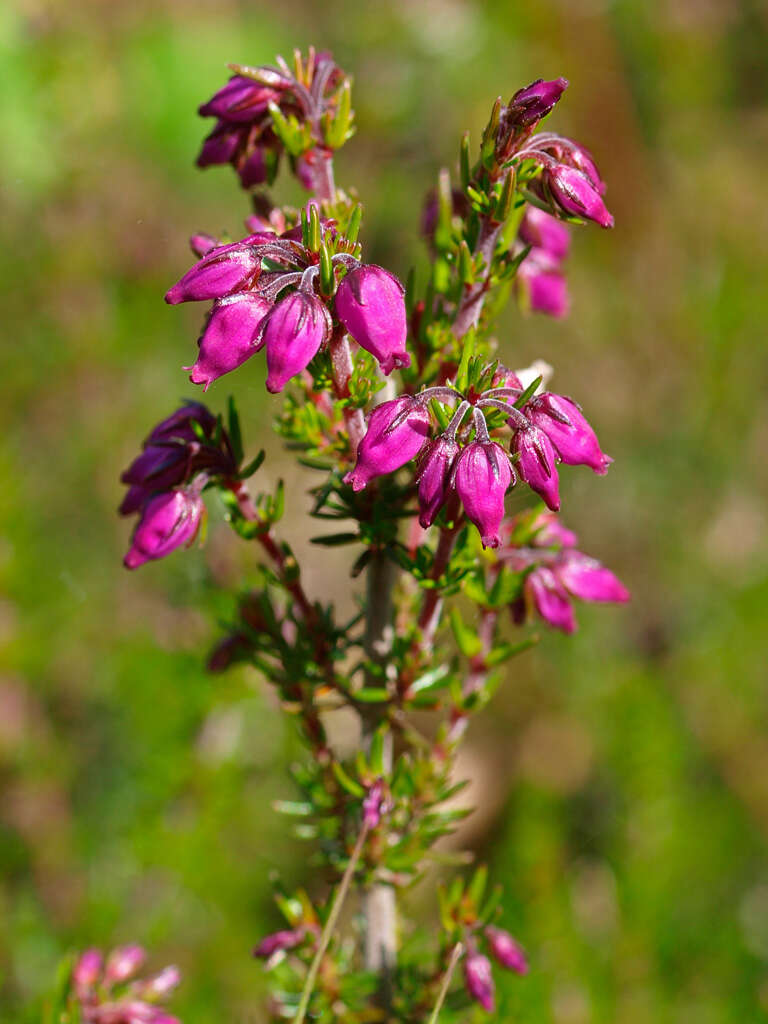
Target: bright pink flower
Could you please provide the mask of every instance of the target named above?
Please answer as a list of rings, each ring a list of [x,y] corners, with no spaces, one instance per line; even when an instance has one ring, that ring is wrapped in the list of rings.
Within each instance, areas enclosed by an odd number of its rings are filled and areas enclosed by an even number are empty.
[[[453,485],[464,507],[467,516],[480,531],[483,547],[498,547],[501,542],[499,532],[504,515],[504,497],[513,479],[513,474],[507,454],[501,446],[494,442],[473,441],[463,449],[456,460],[453,478]]]
[[[417,477],[418,483],[418,499],[420,510],[419,523],[425,529],[429,527],[444,504],[451,490],[450,485],[453,467],[460,450],[459,446],[455,440],[446,436],[441,436],[430,443],[423,457]]]
[[[600,475],[605,474],[613,459],[603,453],[594,431],[575,402],[568,398],[554,393],[545,392],[531,399],[524,411],[525,415],[548,436],[562,462],[568,465],[587,465]]]
[[[625,603],[631,598],[629,592],[613,573],[596,560],[576,550],[569,549],[562,552],[555,564],[554,570],[563,586],[575,597],[585,601],[596,602]]]
[[[162,558],[183,545],[190,546],[197,534],[204,511],[204,505],[199,493],[193,490],[174,490],[151,498],[143,508],[141,518],[134,531],[130,548],[124,559],[125,568],[134,569],[148,561]]]
[[[295,948],[305,939],[305,928],[298,928],[291,930],[285,929],[269,935],[262,939],[252,952],[254,957],[267,959],[276,952]]]
[[[321,300],[311,293],[299,290],[289,294],[280,300],[262,320],[257,344],[266,346],[268,372],[266,387],[272,393],[280,392],[291,378],[305,369],[330,334],[331,326],[330,316]]]
[[[523,309],[546,314],[558,319],[566,316],[569,310],[569,297],[566,279],[564,275],[553,262],[542,250],[532,249],[519,266],[515,280],[515,288]]]
[[[258,276],[261,264],[261,257],[257,248],[246,240],[212,249],[181,278],[165,295],[165,301],[170,304],[176,304],[188,301],[200,301],[220,298],[245,288]]]
[[[574,633],[576,626],[575,617],[568,593],[552,569],[542,565],[533,569],[525,579],[524,587],[527,594],[532,600],[538,612],[544,620],[554,627],[568,633]]]
[[[603,202],[600,194],[586,175],[582,172],[564,164],[557,164],[545,171],[545,180],[555,201],[567,214],[595,222],[605,228],[613,227],[614,219]]]
[[[494,1012],[494,995],[495,991],[490,962],[488,958],[475,951],[469,951],[464,960],[464,976],[467,991],[472,999],[479,1003],[487,1013]]]
[[[199,343],[199,355],[193,367],[184,367],[192,370],[190,380],[196,384],[203,384],[206,391],[213,381],[240,366],[258,350],[255,339],[259,325],[271,308],[270,303],[250,292],[243,292],[215,301]]]
[[[397,367],[409,367],[410,359],[405,347],[407,333],[406,312],[403,287],[397,278],[379,266],[368,265],[358,267],[348,273],[339,286],[336,296],[335,305],[337,316],[347,330],[358,343],[377,358],[385,375]]]
[[[115,949],[108,957],[105,970],[105,980],[106,984],[123,982],[134,976],[146,959],[146,951],[140,946],[136,944],[129,944]]]
[[[563,260],[567,257],[570,245],[570,232],[567,226],[550,214],[532,205],[528,205],[519,229],[518,234],[523,243],[544,251],[554,260],[559,261]]]
[[[493,956],[500,965],[519,974],[527,974],[528,966],[525,955],[521,947],[508,932],[493,926],[488,926],[485,930],[485,935],[488,941],[490,950]]]
[[[344,482],[352,486],[355,491],[362,490],[373,478],[393,472],[415,458],[424,446],[431,424],[430,415],[422,404],[406,396],[383,403],[374,408],[369,417],[367,432],[359,444],[355,468],[344,476]]]
[[[103,966],[103,958],[101,952],[94,947],[83,952],[78,959],[73,969],[72,980],[78,994],[82,995],[92,989],[101,977]]]
[[[512,438],[511,451],[518,456],[518,468],[521,476],[530,487],[543,498],[549,508],[555,511],[560,508],[559,487],[559,480],[556,464],[556,455],[548,436],[534,424],[518,429]]]

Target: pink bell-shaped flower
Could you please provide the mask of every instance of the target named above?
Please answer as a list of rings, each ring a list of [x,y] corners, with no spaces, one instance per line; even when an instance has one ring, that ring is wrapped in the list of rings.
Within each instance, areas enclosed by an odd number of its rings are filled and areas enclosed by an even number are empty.
[[[202,384],[206,391],[213,381],[240,366],[258,350],[255,340],[259,325],[271,308],[269,302],[250,292],[243,292],[219,300],[215,302],[200,339],[198,356],[194,366],[184,368],[192,371],[189,379],[196,384]]]
[[[379,266],[368,265],[358,267],[349,272],[338,287],[335,302],[337,316],[347,330],[361,346],[376,357],[386,375],[397,367],[406,367],[410,365],[410,358],[405,347],[407,331],[406,312],[403,287],[397,278]]]
[[[344,478],[344,482],[352,486],[355,491],[362,490],[373,478],[393,472],[415,458],[424,446],[431,424],[429,413],[424,405],[407,396],[403,396],[381,404],[373,409],[368,420],[368,428],[358,447],[356,466]]]
[[[453,485],[464,507],[467,516],[480,531],[483,547],[499,547],[501,540],[499,532],[505,511],[504,502],[506,492],[513,480],[513,473],[507,454],[499,444],[489,441],[474,441],[463,449],[456,460],[453,478]]]
[[[189,546],[194,540],[199,528],[204,511],[204,505],[199,493],[193,490],[175,490],[152,497],[144,506],[140,519],[134,531],[130,548],[124,559],[125,568],[134,569],[148,561],[162,558],[183,545]]]
[[[262,321],[258,346],[265,345],[268,371],[266,386],[271,393],[279,393],[291,378],[305,369],[330,334],[331,326],[330,316],[321,300],[312,293],[300,290],[291,293],[280,300]]]

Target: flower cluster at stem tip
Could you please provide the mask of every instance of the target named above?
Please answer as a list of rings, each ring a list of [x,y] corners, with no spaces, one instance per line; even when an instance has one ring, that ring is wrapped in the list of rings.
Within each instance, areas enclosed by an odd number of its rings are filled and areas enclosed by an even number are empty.
[[[105,960],[100,950],[93,948],[81,953],[72,969],[71,978],[72,998],[78,1007],[83,1024],[180,1024],[178,1018],[169,1014],[161,1004],[169,998],[181,980],[178,967],[170,966],[153,975],[143,978],[135,977],[147,958],[143,947],[134,944],[120,947],[112,951]]]

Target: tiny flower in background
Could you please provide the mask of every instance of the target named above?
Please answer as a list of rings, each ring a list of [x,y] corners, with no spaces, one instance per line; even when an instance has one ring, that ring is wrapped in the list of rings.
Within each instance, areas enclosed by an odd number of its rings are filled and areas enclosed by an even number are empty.
[[[501,446],[494,442],[484,442],[476,441],[466,446],[456,460],[453,479],[453,485],[463,505],[467,516],[480,531],[483,547],[498,547],[500,543],[499,531],[504,515],[504,497],[514,477],[507,454]]]
[[[374,828],[379,825],[382,816],[388,808],[388,802],[385,796],[383,781],[379,779],[372,784],[365,796],[362,807],[363,811],[363,819],[364,825],[368,828]]]
[[[568,253],[570,242],[570,232],[564,224],[546,212],[529,205],[519,229],[518,242],[512,251],[522,251],[522,246],[531,246],[530,250],[520,265],[515,280],[515,288],[518,299],[523,309],[547,314],[557,318],[565,316],[570,308],[566,279],[562,271],[562,264]]]
[[[79,957],[72,971],[73,996],[77,1004],[83,1024],[181,1024],[160,1005],[169,997],[180,981],[180,973],[176,967],[167,967],[158,973],[145,979],[135,979],[136,974],[146,958],[143,948],[136,945],[128,945],[114,950],[107,959],[105,968],[101,952],[95,949],[88,950]]]
[[[130,548],[124,559],[125,568],[135,569],[148,561],[163,558],[179,547],[191,545],[197,535],[205,510],[204,504],[198,490],[180,489],[157,495],[149,500],[142,510],[140,519],[134,531]]]
[[[358,447],[356,466],[344,478],[344,482],[352,486],[355,491],[361,490],[375,477],[393,472],[412,460],[421,450],[426,442],[431,422],[429,413],[423,404],[405,396],[381,404],[373,409],[368,420],[368,428]]]
[[[486,1012],[494,1012],[494,997],[495,991],[490,962],[487,957],[475,951],[469,951],[464,960],[464,974],[466,989],[471,998],[480,1004]]]
[[[302,943],[306,936],[306,930],[303,926],[295,929],[284,929],[263,938],[253,950],[253,956],[257,958],[268,959],[278,952],[293,949]]]
[[[382,268],[375,265],[364,265],[350,271],[340,284],[336,294],[335,305],[337,316],[347,330],[360,345],[378,359],[385,376],[397,367],[409,367],[410,359],[405,346],[407,330],[404,288],[397,278]]]
[[[487,926],[484,933],[488,941],[489,950],[496,961],[502,966],[519,974],[526,974],[528,970],[528,964],[524,953],[520,946],[508,932],[493,926]]]

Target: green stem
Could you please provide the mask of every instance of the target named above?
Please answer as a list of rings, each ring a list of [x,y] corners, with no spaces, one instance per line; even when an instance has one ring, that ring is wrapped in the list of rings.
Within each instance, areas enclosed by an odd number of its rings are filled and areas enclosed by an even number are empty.
[[[330,911],[323,929],[318,947],[306,978],[299,1006],[293,1024],[303,1024],[308,1008],[322,960],[326,953],[345,899],[347,894],[370,827],[364,822],[356,842],[346,869],[334,896]]]

